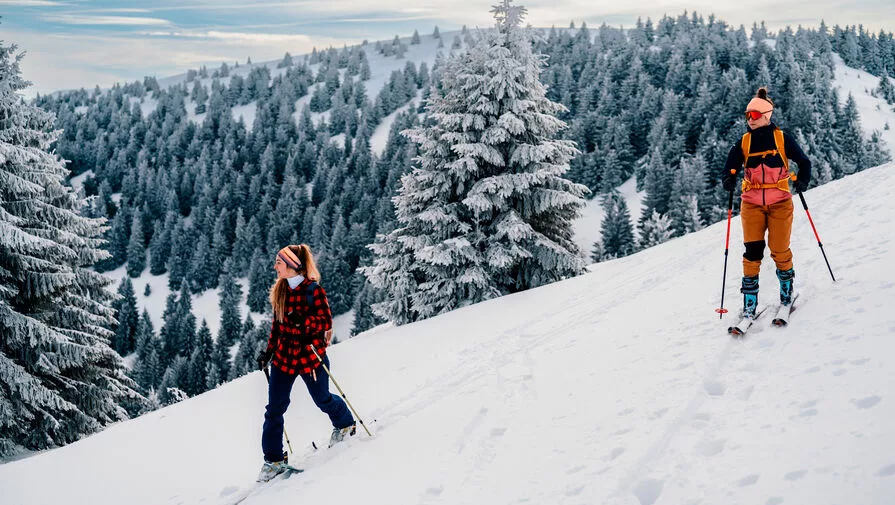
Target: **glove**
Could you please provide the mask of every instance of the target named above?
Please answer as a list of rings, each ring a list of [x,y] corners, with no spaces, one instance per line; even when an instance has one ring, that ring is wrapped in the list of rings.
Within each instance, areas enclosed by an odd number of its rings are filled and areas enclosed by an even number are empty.
[[[807,190],[811,179],[805,178],[797,178],[793,183],[794,188],[798,194]]]
[[[722,185],[725,190],[729,192],[733,191],[735,187],[737,181],[736,174],[727,174],[722,179]]]
[[[259,367],[259,370],[263,370],[271,360],[273,355],[273,350],[264,350],[259,354],[257,358],[257,362]]]

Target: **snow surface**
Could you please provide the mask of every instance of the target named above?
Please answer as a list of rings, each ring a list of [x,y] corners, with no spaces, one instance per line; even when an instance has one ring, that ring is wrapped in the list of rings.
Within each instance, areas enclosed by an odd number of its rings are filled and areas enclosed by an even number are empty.
[[[385,117],[377,126],[371,135],[370,140],[370,144],[371,152],[381,157],[387,145],[390,131],[398,115],[407,111],[411,106],[417,107],[422,99],[422,89],[420,89],[412,99],[406,104],[400,107],[390,114]]]
[[[834,54],[835,70],[834,87],[839,89],[840,102],[844,106],[848,98],[849,92],[853,95],[861,117],[861,124],[865,137],[869,139],[872,135],[874,130],[878,130],[891,152],[895,155],[895,106],[887,104],[883,98],[875,97],[870,94],[879,87],[881,78],[868,73],[862,70],[857,70],[846,66],[838,54]],[[885,129],[885,124],[889,124],[889,130]],[[889,78],[894,85],[895,79]]]
[[[237,122],[241,116],[242,117],[248,131],[251,131],[257,111],[257,100],[245,105],[235,106],[231,108],[232,117]]]
[[[895,297],[895,276],[892,265],[895,230],[883,217],[895,215],[895,164],[889,163],[805,193],[838,281],[832,283],[804,212],[796,210],[793,232],[797,289],[803,298],[789,328],[780,331],[763,319],[744,341],[729,339],[725,330],[735,314],[720,322],[713,309],[719,304],[725,222],[625,258],[593,265],[590,274],[465,308],[422,322],[361,335],[331,349],[333,373],[376,437],[360,434],[341,446],[309,456],[309,441],[325,442],[330,424],[298,384],[285,423],[296,454],[290,460],[306,472],[255,490],[243,503],[488,504],[520,503],[641,505],[692,504],[890,504],[895,493],[895,398],[892,390],[895,361],[895,314],[887,308]],[[258,371],[200,396],[114,426],[74,444],[0,466],[3,504],[231,504],[250,493],[261,464],[260,433],[266,396],[264,376]],[[733,219],[726,306],[738,305],[741,222]],[[761,301],[772,302],[777,289],[771,260],[764,258]]]
[[[76,193],[80,191],[83,187],[85,181],[88,177],[92,177],[94,174],[93,170],[88,170],[83,173],[76,176],[70,178],[69,182],[72,187]]]

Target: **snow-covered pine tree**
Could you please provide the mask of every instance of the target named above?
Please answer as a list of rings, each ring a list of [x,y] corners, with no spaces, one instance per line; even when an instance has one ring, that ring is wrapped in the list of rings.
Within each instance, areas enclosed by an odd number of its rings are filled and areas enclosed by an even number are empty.
[[[206,320],[203,319],[196,337],[196,345],[191,353],[188,365],[185,391],[192,396],[198,395],[207,390],[207,383],[213,348],[213,340]]]
[[[604,216],[601,228],[601,246],[602,260],[624,257],[636,251],[636,243],[633,231],[630,213],[623,197],[618,191],[613,191],[605,195],[603,203]]]
[[[130,214],[128,206],[122,206],[116,213],[111,222],[111,226],[107,228],[105,233],[106,249],[111,254],[98,262],[96,269],[101,272],[115,269],[124,264],[127,259],[127,248],[129,241],[130,234],[129,225]]]
[[[697,154],[696,156],[686,156],[682,158],[679,170],[671,185],[672,187],[668,215],[671,220],[674,231],[674,236],[679,236],[696,231],[702,228],[702,222],[698,210],[698,197],[702,184],[702,177],[706,170],[705,163],[701,156]]]
[[[249,288],[247,298],[247,303],[251,311],[262,313],[270,308],[268,295],[274,279],[274,274],[271,266],[272,262],[266,259],[262,254],[261,249],[256,249],[251,259],[249,274]]]
[[[138,329],[139,319],[137,308],[135,292],[131,281],[129,277],[124,277],[118,289],[118,294],[121,298],[113,303],[113,307],[116,311],[116,318],[118,322],[115,332],[115,336],[113,340],[113,347],[122,357],[134,351],[136,344],[136,334]]]
[[[555,117],[567,108],[546,98],[546,89],[539,79],[546,58],[532,52],[529,32],[521,26],[526,11],[524,7],[511,5],[511,0],[506,0],[492,9],[497,21],[497,30],[486,33],[471,52],[472,60],[458,76],[458,85],[453,90],[457,99],[464,98],[459,109],[450,106],[440,118],[456,141],[452,149],[461,157],[451,167],[477,168],[476,179],[462,202],[474,213],[477,230],[473,246],[486,256],[490,275],[503,294],[524,290],[579,274],[584,266],[572,237],[572,221],[584,205],[585,187],[562,178],[569,168],[569,160],[578,153],[573,142],[553,139],[567,125]],[[465,128],[464,121],[469,114],[474,115],[473,128]],[[476,128],[481,120],[482,128]]]
[[[240,318],[239,306],[242,296],[242,290],[241,286],[235,279],[232,272],[232,261],[229,259],[224,263],[220,286],[220,295],[219,306],[221,313],[221,323],[218,335],[219,340],[223,339],[227,346],[231,346],[239,341],[242,328],[242,324]]]
[[[143,231],[142,220],[139,213],[134,213],[131,229],[131,233],[127,248],[127,265],[126,270],[129,277],[139,277],[145,269],[146,265],[146,254],[145,237]]]
[[[162,372],[159,361],[160,343],[155,336],[153,326],[148,311],[144,310],[139,320],[136,338],[136,351],[137,355],[131,375],[143,391],[149,391],[158,386]]]
[[[37,450],[68,443],[129,416],[127,409],[143,399],[135,390],[135,383],[125,375],[123,361],[108,345],[114,334],[106,328],[113,324],[112,294],[105,290],[111,281],[87,268],[110,255],[100,249],[103,221],[78,215],[82,205],[72,188],[63,182],[69,171],[50,146],[61,133],[53,129],[55,116],[23,101],[18,93],[30,84],[21,77],[19,65],[23,54],[15,54],[18,47],[0,44],[0,150],[0,260],[0,450],[0,458],[24,450]]]
[[[230,380],[240,377],[257,369],[257,364],[256,359],[259,353],[266,345],[270,324],[263,323],[257,327],[246,325],[243,331],[243,335],[237,353],[234,358],[234,363],[230,373]],[[247,322],[252,321],[247,318]]]
[[[384,300],[373,307],[378,315],[399,324],[428,317],[471,303],[549,283],[581,272],[584,264],[572,239],[571,221],[583,205],[586,188],[562,178],[577,150],[572,142],[553,139],[565,124],[554,116],[566,108],[546,98],[546,89],[538,79],[545,60],[532,52],[528,32],[520,26],[526,10],[506,0],[492,9],[497,21],[496,31],[485,32],[466,54],[449,61],[442,72],[441,88],[433,92],[428,107],[433,123],[404,133],[421,149],[413,171],[403,177],[395,205],[399,227],[370,246],[377,257],[373,265],[361,269],[374,286],[388,293]]]
[[[639,245],[642,250],[665,242],[671,238],[674,232],[670,218],[663,214],[659,214],[656,210],[653,210],[647,219],[641,221],[640,226],[640,240]]]
[[[150,273],[153,275],[160,275],[166,272],[168,258],[171,251],[171,234],[176,222],[176,217],[173,212],[169,212],[164,221],[159,220],[155,222],[153,235],[150,240],[149,249],[150,259],[149,263]]]
[[[230,376],[231,370],[231,355],[230,350],[231,346],[227,345],[218,337],[214,344],[211,360],[211,365],[208,378],[208,389],[212,389],[218,385],[226,382]]]

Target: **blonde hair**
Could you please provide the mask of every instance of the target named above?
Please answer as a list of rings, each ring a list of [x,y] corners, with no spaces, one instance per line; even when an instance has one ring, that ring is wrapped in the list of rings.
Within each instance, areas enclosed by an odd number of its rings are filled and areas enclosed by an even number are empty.
[[[319,283],[321,277],[316,265],[313,255],[308,245],[304,244],[299,245],[289,245],[288,248],[297,256],[301,263],[301,267],[297,271],[306,278]],[[285,305],[286,295],[289,288],[287,279],[278,279],[271,288],[269,298],[276,321],[282,323],[285,318]]]

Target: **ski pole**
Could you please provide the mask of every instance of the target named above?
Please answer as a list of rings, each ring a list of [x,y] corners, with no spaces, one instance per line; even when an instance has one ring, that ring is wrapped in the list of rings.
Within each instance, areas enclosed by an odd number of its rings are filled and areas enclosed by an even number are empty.
[[[344,392],[323,361],[313,345],[309,344],[308,346],[312,351],[334,384],[354,415],[364,428],[369,437],[373,436],[353,407]]]
[[[729,193],[727,224],[727,231],[725,243],[724,260],[724,267],[722,279],[721,306],[716,311],[719,315],[719,319],[723,319],[723,314],[728,312],[728,310],[724,308],[724,297],[726,285],[726,275],[729,250],[729,243],[731,222],[734,190],[732,188]]]
[[[826,265],[827,266],[833,282],[837,282],[831,268],[828,260],[825,253],[822,243],[815,226],[807,204],[802,192],[798,191],[799,196],[804,209],[806,213],[818,243],[820,249],[824,258]]]
[[[287,434],[284,425],[283,431],[284,435],[289,451],[290,454],[294,454],[294,452],[291,446],[291,443]],[[270,378],[269,371],[267,366],[266,365],[263,369],[266,377],[267,379],[268,385],[270,382]]]

